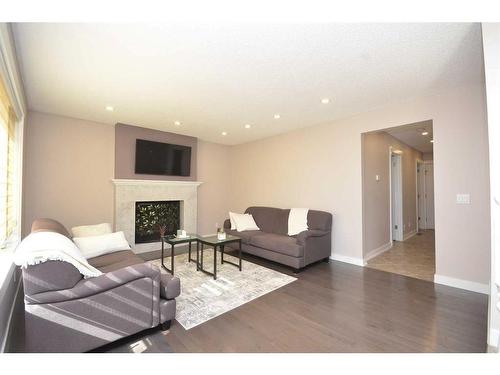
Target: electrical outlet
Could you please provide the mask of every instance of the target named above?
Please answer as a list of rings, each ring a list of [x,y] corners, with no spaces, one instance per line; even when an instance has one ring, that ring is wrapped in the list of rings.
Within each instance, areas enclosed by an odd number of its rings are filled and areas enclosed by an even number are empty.
[[[470,204],[470,194],[457,194],[456,197],[456,203],[459,204]]]

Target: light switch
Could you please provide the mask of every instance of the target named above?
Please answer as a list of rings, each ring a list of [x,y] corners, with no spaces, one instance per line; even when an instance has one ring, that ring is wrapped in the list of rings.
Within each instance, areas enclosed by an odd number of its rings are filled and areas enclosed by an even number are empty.
[[[470,204],[470,194],[457,194],[456,197],[456,203],[459,204]]]
[[[376,181],[380,181],[380,175],[376,175],[375,178]]]

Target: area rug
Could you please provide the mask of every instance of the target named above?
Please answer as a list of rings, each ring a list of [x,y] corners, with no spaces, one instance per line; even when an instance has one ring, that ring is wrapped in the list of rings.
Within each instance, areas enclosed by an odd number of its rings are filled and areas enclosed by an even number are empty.
[[[192,328],[235,308],[288,284],[297,279],[287,275],[247,261],[243,261],[241,273],[237,267],[227,264],[220,265],[220,253],[218,253],[217,280],[210,276],[196,270],[195,262],[188,263],[188,254],[180,254],[175,257],[175,275],[181,279],[181,294],[176,299],[177,303],[176,320],[187,330]],[[204,268],[211,272],[213,271],[213,251],[205,250],[204,261]],[[238,263],[237,258],[225,254],[223,259]],[[160,267],[160,260],[154,260],[150,262]],[[170,268],[170,258],[165,258],[165,264]],[[162,272],[167,272],[162,268]]]

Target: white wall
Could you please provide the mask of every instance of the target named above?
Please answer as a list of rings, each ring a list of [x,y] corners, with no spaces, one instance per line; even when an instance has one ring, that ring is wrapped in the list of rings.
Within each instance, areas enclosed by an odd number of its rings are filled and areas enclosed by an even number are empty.
[[[499,302],[497,285],[500,281],[500,182],[500,110],[499,106],[500,100],[500,24],[483,24],[483,41],[485,68],[486,89],[488,109],[488,122],[490,154],[491,213],[492,217],[492,231],[491,242],[492,246],[491,259],[491,290],[489,304],[489,320],[488,341],[489,345],[498,347],[500,328],[500,313],[497,305]]]
[[[334,257],[361,263],[363,255],[362,233],[362,186],[361,133],[433,119],[435,178],[436,268],[439,282],[458,284],[470,289],[485,290],[489,282],[490,266],[490,242],[488,144],[485,108],[484,84],[453,89],[443,94],[416,98],[339,121],[296,130],[285,134],[232,147],[231,154],[232,175],[231,180],[231,208],[239,212],[251,205],[268,205],[282,207],[308,207],[332,212],[334,216],[334,226],[332,238]],[[457,193],[471,193],[471,205],[456,205],[455,200]]]
[[[28,235],[34,219],[44,217],[56,219],[65,225],[68,229],[74,226],[102,222],[113,222],[113,185],[111,181],[114,175],[114,143],[115,135],[114,126],[105,124],[30,111],[27,118],[25,137],[24,175],[25,173],[24,187],[23,234]]]
[[[230,180],[229,175],[231,174],[230,163],[230,146],[227,146],[199,140],[197,152],[198,174],[198,180],[202,182],[198,190],[198,232],[203,235],[212,234],[216,233],[216,223],[219,227],[223,227],[224,220],[228,218],[230,186]]]

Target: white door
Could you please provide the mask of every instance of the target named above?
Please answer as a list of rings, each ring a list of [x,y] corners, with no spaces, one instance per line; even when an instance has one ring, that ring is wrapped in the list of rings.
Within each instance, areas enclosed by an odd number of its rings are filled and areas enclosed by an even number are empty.
[[[434,185],[433,162],[427,162],[424,164],[425,172],[425,207],[426,217],[426,229],[434,229]]]
[[[401,241],[403,240],[402,215],[402,183],[401,160],[401,155],[395,154],[391,154],[391,222],[392,226],[391,230],[392,234],[392,240]]]

